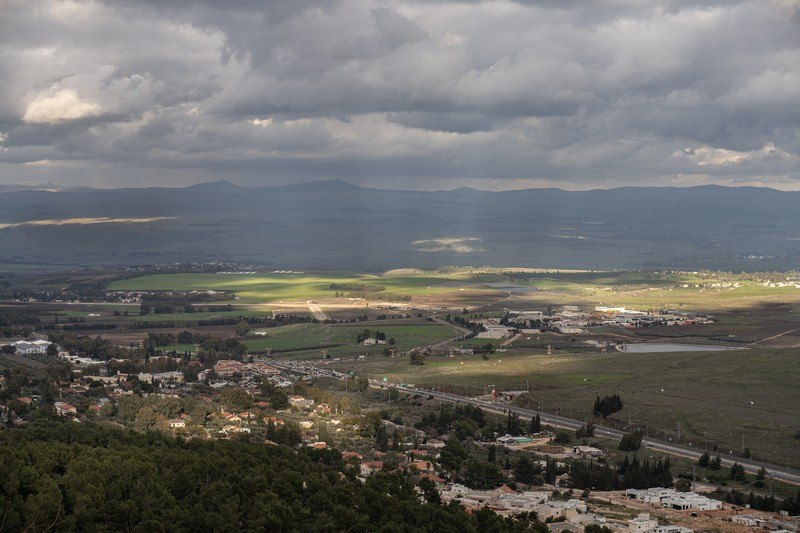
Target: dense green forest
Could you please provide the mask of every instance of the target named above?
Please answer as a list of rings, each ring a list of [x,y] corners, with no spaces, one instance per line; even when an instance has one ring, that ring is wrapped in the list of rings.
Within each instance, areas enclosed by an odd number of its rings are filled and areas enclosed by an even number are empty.
[[[487,510],[467,514],[460,505],[440,505],[432,487],[427,486],[421,495],[402,474],[380,474],[361,482],[342,463],[340,453],[332,450],[294,449],[243,440],[186,441],[158,433],[136,433],[101,424],[41,421],[20,429],[0,431],[0,531],[280,531],[546,531],[543,524],[523,518],[506,520]]]

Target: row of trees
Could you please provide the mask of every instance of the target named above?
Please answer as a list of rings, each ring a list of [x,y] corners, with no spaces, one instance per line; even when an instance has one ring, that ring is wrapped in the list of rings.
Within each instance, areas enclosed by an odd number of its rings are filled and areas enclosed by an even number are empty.
[[[358,292],[381,292],[385,291],[385,286],[381,285],[360,283],[331,283],[329,288],[331,289],[329,290]]]
[[[601,490],[617,490],[627,488],[671,487],[673,483],[670,458],[651,460],[646,458],[641,462],[635,455],[631,461],[627,456],[615,469],[607,463],[602,464],[593,462],[573,461],[569,464],[570,483],[574,488]]]
[[[76,336],[71,334],[54,332],[49,335],[49,340],[57,344],[71,353],[87,357],[91,357],[103,360],[118,359],[144,359],[145,355],[145,350],[141,349],[135,349],[131,350],[114,345],[110,341],[99,336],[94,337],[86,336]]]
[[[304,315],[291,315],[279,314],[275,316],[221,316],[201,319],[197,321],[198,327],[215,326],[238,325],[241,321],[249,325],[256,325],[266,328],[278,327],[286,325],[305,323],[319,323],[319,321],[310,316]],[[343,321],[331,320],[327,320],[323,323],[338,323]]]
[[[468,404],[442,404],[437,412],[424,413],[419,422],[414,425],[418,429],[422,429],[442,435],[452,430],[458,429],[465,433],[472,433],[468,436],[474,436],[480,432],[479,430],[487,426],[487,418],[483,410],[479,407]],[[466,427],[468,431],[463,431]]]
[[[742,491],[733,490],[725,494],[726,502],[741,506],[749,505],[752,509],[774,512],[779,511],[783,511],[792,516],[800,515],[800,488],[795,495],[787,497],[782,500],[777,499],[771,495],[756,495],[752,491],[746,496]]]
[[[445,318],[446,321],[471,331],[473,336],[481,332],[485,331],[486,329],[483,325],[477,322],[472,321],[459,315],[453,315],[447,314]]]

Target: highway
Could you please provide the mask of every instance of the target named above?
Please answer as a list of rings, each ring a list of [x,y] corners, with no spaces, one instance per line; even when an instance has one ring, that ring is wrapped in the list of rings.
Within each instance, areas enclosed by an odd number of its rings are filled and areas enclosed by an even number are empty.
[[[377,380],[370,380],[370,386],[382,388],[393,388],[403,393],[428,395],[442,400],[479,406],[483,409],[505,414],[509,411],[522,417],[530,418],[539,413],[542,422],[561,428],[576,430],[582,426],[585,422],[565,417],[522,408],[497,402],[493,402],[471,397],[462,396],[431,390],[383,383]],[[720,453],[721,465],[729,467],[736,463],[741,464],[749,473],[755,473],[763,467],[769,477],[773,479],[800,485],[800,470]],[[650,449],[661,452],[695,459],[699,459],[706,450],[651,438],[643,438],[642,444]],[[311,366],[274,361],[267,362],[275,367],[301,373],[347,380],[347,375],[327,369],[321,369]],[[603,426],[595,426],[594,435],[620,440],[625,432]]]
[[[404,387],[392,386],[398,390],[409,393],[422,394],[427,394],[439,399],[475,405],[486,409],[504,413],[509,412],[529,418],[538,413],[542,422],[558,427],[575,430],[583,426],[584,422],[560,416],[488,401],[429,390]],[[729,467],[736,463],[742,465],[747,472],[756,473],[762,466],[769,476],[774,479],[800,485],[800,471],[791,468],[719,453],[722,465]],[[699,459],[705,451],[695,448],[666,441],[649,438],[643,438],[642,442],[644,446],[656,451],[695,459]],[[625,432],[603,426],[595,426],[594,435],[620,440]]]

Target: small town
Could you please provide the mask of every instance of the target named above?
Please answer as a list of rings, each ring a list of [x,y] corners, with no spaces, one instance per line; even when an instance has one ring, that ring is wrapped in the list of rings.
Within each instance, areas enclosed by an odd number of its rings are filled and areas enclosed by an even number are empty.
[[[16,369],[0,375],[0,413],[7,427],[24,427],[35,413],[38,418],[51,409],[51,416],[77,424],[99,421],[143,431],[163,432],[182,439],[233,440],[335,451],[346,471],[353,471],[361,481],[381,473],[401,473],[415,484],[421,500],[460,504],[468,513],[488,509],[501,516],[528,515],[542,522],[553,532],[690,533],[694,531],[800,531],[800,520],[767,499],[737,490],[721,493],[714,482],[673,476],[669,456],[647,457],[639,434],[632,461],[612,462],[619,452],[610,440],[597,438],[591,420],[574,432],[541,421],[538,414],[528,421],[506,409],[514,395],[495,391],[480,401],[485,408],[441,402],[412,385],[395,386],[376,380],[344,374],[310,364],[291,364],[245,353],[235,359],[219,359],[208,365],[192,357],[182,362],[166,355],[147,357],[147,371],[136,371],[142,365],[121,357],[106,361],[74,355],[51,341],[41,340],[13,342],[20,355],[53,359],[48,369],[53,380],[44,384]],[[392,407],[399,405],[415,407],[416,416],[404,420]],[[541,315],[527,313],[513,316],[514,323],[543,320]],[[737,463],[730,470],[730,480],[744,480],[745,473]],[[561,324],[569,317],[579,321],[579,312],[566,310],[555,319]],[[755,487],[764,487],[764,471],[755,476]],[[623,310],[599,309],[600,313],[625,314]],[[598,397],[618,408],[618,399]],[[708,456],[704,465],[713,468],[714,458]]]

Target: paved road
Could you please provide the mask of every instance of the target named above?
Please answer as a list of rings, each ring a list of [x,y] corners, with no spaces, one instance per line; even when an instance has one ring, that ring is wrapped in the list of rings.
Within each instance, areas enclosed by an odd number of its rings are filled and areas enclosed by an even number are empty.
[[[430,346],[434,349],[437,349],[463,338],[465,336],[472,333],[471,331],[467,329],[457,325],[450,323],[438,317],[432,315],[428,317],[433,321],[433,322],[444,325],[452,327],[461,332],[461,335],[446,339]]]
[[[800,471],[790,468],[723,454],[719,454],[723,465],[728,467],[737,462],[744,467],[746,471],[754,473],[763,467],[771,478],[800,485]],[[526,417],[532,417],[537,411],[467,397],[427,390],[395,387],[399,390],[411,393],[427,394],[442,399],[456,402],[469,403],[487,409],[505,412],[510,412]],[[675,455],[697,459],[706,451],[695,448],[670,442],[645,437],[642,442],[647,447],[654,450]],[[538,412],[542,421],[555,426],[570,429],[579,429],[584,422],[556,415]],[[620,439],[625,432],[602,426],[595,426],[595,435],[616,439]]]
[[[558,427],[575,430],[581,427],[585,422],[560,416],[489,401],[419,388],[402,387],[395,385],[382,383],[377,380],[371,380],[371,385],[377,387],[390,387],[409,394],[423,394],[444,400],[475,405],[483,409],[503,413],[509,412],[529,418],[538,413],[543,422]],[[719,454],[722,464],[729,467],[736,463],[742,465],[747,472],[755,473],[763,467],[768,475],[774,479],[794,484],[800,484],[800,470],[724,454]],[[706,450],[645,437],[641,443],[648,448],[665,453],[698,459]],[[347,375],[337,372],[304,365],[300,363],[289,364],[279,361],[268,361],[275,367],[305,374],[321,375],[341,379],[348,379]],[[595,426],[595,435],[619,440],[625,432],[603,426]]]

